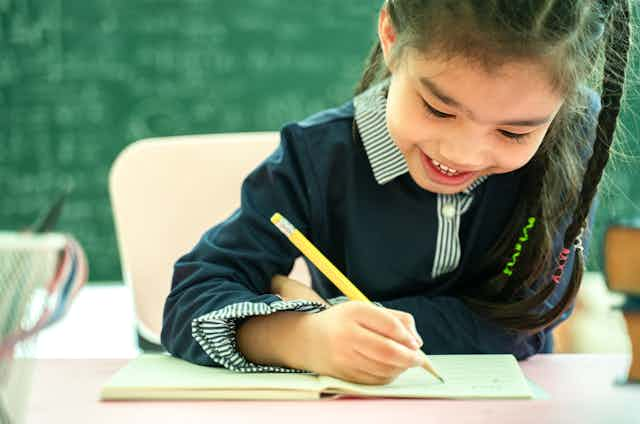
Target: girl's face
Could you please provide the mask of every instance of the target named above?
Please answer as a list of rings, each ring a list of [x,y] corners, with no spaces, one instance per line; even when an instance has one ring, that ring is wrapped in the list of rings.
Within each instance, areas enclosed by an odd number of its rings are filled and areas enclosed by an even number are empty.
[[[561,94],[554,91],[541,65],[524,62],[514,62],[506,64],[490,74],[480,66],[467,62],[461,58],[444,61],[431,58],[427,59],[415,50],[409,50],[401,62],[390,68],[392,73],[387,100],[387,124],[391,137],[404,155],[412,178],[419,186],[432,192],[449,194],[461,192],[480,176],[513,171],[523,166],[533,157],[563,101]],[[390,22],[384,10],[380,15],[379,33],[387,65],[390,49],[395,39]]]

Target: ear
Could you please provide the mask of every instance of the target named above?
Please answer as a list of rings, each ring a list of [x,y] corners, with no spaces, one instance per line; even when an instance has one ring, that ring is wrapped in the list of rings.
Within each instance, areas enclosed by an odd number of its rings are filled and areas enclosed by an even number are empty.
[[[396,40],[396,35],[386,5],[381,8],[379,16],[378,27],[378,35],[381,46],[382,47],[384,60],[387,67],[393,73],[393,65],[390,60],[391,56],[390,52]]]

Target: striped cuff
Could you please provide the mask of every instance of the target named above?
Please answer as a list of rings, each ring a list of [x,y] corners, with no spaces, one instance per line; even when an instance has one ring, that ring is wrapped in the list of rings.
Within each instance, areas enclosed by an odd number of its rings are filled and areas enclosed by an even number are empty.
[[[326,300],[333,306],[346,302],[351,300],[348,297],[344,296],[337,296]],[[372,301],[373,304],[380,307],[384,307],[381,303],[374,301]]]
[[[344,296],[339,296],[327,299],[326,298],[327,302],[328,302],[333,306],[349,301],[348,297]]]
[[[308,371],[282,367],[261,365],[248,361],[237,349],[236,335],[237,325],[242,319],[258,315],[266,316],[278,311],[319,312],[325,310],[327,306],[316,302],[301,300],[275,301],[269,304],[263,303],[242,302],[229,305],[221,309],[208,313],[197,318],[192,321],[192,335],[212,360],[230,370],[240,372],[280,372],[287,373],[306,372]]]

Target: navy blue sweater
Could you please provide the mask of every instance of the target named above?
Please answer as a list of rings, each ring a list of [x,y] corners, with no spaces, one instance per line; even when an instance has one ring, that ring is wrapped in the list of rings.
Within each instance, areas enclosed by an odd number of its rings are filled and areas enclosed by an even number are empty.
[[[166,301],[161,339],[167,350],[174,355],[199,364],[220,365],[239,370],[283,370],[257,367],[238,357],[234,338],[236,325],[247,316],[272,313],[281,310],[318,311],[324,308],[309,302],[288,303],[269,292],[271,277],[276,274],[288,274],[299,252],[269,220],[274,211],[281,212],[371,299],[387,307],[412,313],[424,342],[423,351],[432,354],[472,353],[513,353],[519,360],[552,349],[550,329],[531,335],[509,331],[471,311],[455,294],[462,287],[479,283],[475,264],[495,243],[515,207],[522,180],[522,170],[493,175],[475,189],[472,203],[461,217],[459,235],[461,254],[457,268],[433,278],[432,274],[437,230],[437,195],[420,188],[407,172],[383,184],[376,183],[360,137],[353,138],[354,105],[352,100],[341,107],[324,111],[300,122],[287,125],[281,130],[281,142],[276,151],[251,173],[243,183],[240,208],[227,219],[207,231],[193,249],[177,261],[170,293]],[[332,298],[341,294],[308,260],[313,288],[325,298]],[[573,264],[573,249],[563,277],[546,307],[554,305],[566,288]],[[555,256],[560,252],[562,233],[555,242]],[[593,139],[592,130],[585,134]],[[599,108],[594,100],[594,112]]]

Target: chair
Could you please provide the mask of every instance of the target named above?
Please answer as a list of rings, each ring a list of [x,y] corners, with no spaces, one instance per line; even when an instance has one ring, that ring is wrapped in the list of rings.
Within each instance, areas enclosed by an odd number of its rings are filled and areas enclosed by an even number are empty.
[[[170,289],[171,278],[175,261],[194,246],[207,229],[226,218],[239,206],[241,184],[246,175],[277,147],[280,133],[274,132],[259,133],[237,133],[157,138],[138,141],[125,148],[114,161],[109,175],[109,188],[124,282],[132,290],[139,344],[142,348],[159,349],[163,306]],[[291,276],[301,281],[309,281],[305,264],[298,259]]]
[[[618,220],[609,224],[605,232],[604,243],[605,273],[607,284],[612,290],[625,294],[626,300],[621,309],[626,323],[631,349],[631,362],[628,372],[627,381],[632,382],[640,382],[640,217],[636,216],[630,218]]]

